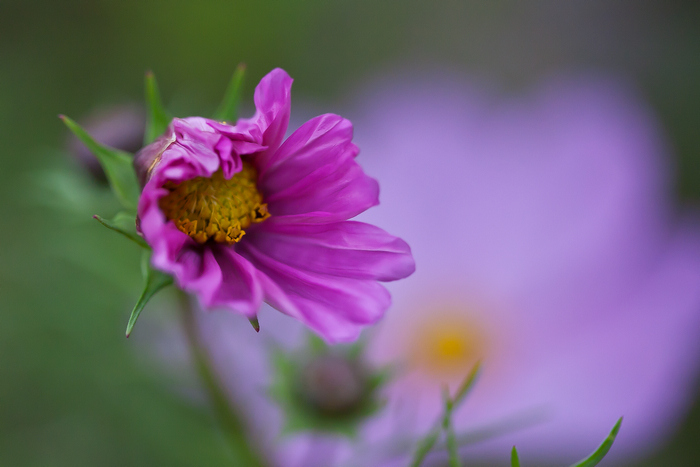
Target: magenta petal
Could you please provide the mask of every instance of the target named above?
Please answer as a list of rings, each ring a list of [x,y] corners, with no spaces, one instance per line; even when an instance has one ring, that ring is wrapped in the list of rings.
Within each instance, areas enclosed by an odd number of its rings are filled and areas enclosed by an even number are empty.
[[[223,246],[211,247],[221,271],[221,286],[215,290],[206,305],[211,308],[220,306],[233,309],[249,317],[254,317],[262,303],[263,291],[257,276],[257,270],[250,262],[234,251],[233,247]]]
[[[287,300],[296,307],[291,312],[300,314],[296,317],[320,334],[330,342],[346,341],[356,338],[362,325],[374,323],[380,319],[391,304],[390,296],[387,290],[374,280],[362,280],[318,274],[299,270],[278,261],[262,252],[249,242],[241,242],[240,246],[241,254],[251,261],[255,267],[273,281],[285,295]],[[280,311],[287,312],[283,307]]]
[[[231,247],[223,246],[202,247],[195,245],[188,248],[184,248],[175,260],[169,264],[156,264],[175,275],[178,285],[189,292],[194,293],[205,308],[223,307],[234,310],[249,317],[255,316],[262,302],[263,292],[260,282],[257,277],[257,272],[250,262],[236,253]]]
[[[336,115],[326,114],[310,120],[291,135],[274,155],[266,172],[261,173],[261,185],[271,212],[275,216],[283,216],[318,212],[327,214],[327,222],[348,219],[377,204],[379,189],[377,182],[365,174],[354,159],[358,152],[357,148],[352,142],[352,126],[349,121]]]
[[[273,225],[269,228],[261,229],[247,240],[253,243],[257,249],[283,264],[309,272],[365,280],[393,281],[406,277],[414,272],[415,266],[409,247],[404,241],[389,234],[380,228],[360,222],[346,221],[328,224],[303,224]]]
[[[289,122],[291,102],[291,88],[293,80],[284,70],[277,68],[268,73],[260,82],[256,88],[254,96],[254,100],[257,111],[254,117],[248,121],[242,120],[238,122],[236,126],[246,127],[251,123],[259,127],[262,137],[261,143],[270,149],[258,155],[260,167],[267,166],[267,160],[283,141]],[[250,133],[254,135],[254,130],[250,128]]]

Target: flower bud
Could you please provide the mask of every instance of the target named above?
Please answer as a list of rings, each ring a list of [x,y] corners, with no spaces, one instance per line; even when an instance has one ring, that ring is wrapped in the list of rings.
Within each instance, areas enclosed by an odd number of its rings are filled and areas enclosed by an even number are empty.
[[[327,415],[338,415],[349,411],[360,404],[367,393],[366,386],[366,374],[356,361],[337,355],[325,355],[313,359],[304,366],[300,376],[300,392],[302,397],[310,406]]]

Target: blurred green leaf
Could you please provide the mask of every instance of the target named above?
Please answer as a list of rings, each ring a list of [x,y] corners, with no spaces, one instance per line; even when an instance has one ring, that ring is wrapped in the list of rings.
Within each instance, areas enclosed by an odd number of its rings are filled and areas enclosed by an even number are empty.
[[[239,64],[233,74],[228,86],[223,100],[220,106],[215,113],[213,119],[220,121],[224,121],[233,123],[237,120],[238,110],[244,77],[246,68],[245,64]]]
[[[124,207],[131,211],[135,211],[140,194],[140,190],[132,164],[133,158],[129,153],[104,146],[96,141],[79,125],[68,117],[61,115],[60,117],[66,125],[93,154],[95,155],[102,166],[113,191]]]
[[[446,442],[449,456],[450,467],[455,467],[460,465],[457,447],[458,446],[451,419],[453,411],[462,403],[474,385],[480,372],[482,362],[478,361],[458,388],[454,398],[450,397],[449,390],[446,386],[442,388],[442,394],[444,405],[443,413],[438,419],[434,426],[428,434],[418,442],[413,459],[410,465],[414,467],[420,466],[427,455],[434,446],[438,439],[441,431],[445,431],[447,438]]]
[[[518,454],[515,446],[513,446],[511,453],[511,467],[520,467],[520,464]]]
[[[480,373],[481,369],[481,361],[477,361],[477,362],[460,386],[459,386],[455,395],[453,405],[458,407],[464,400],[473,387]]]
[[[450,467],[460,467],[461,465],[459,458],[457,442],[452,422],[452,413],[455,405],[449,394],[449,388],[446,386],[443,387],[442,395],[444,404],[444,415],[442,423],[442,427],[446,435],[446,441],[448,453],[448,461]]]
[[[106,227],[121,234],[143,248],[150,249],[148,245],[140,235],[136,231],[135,215],[124,212],[120,212],[112,219],[106,219],[98,215],[94,215],[93,217]]]
[[[152,268],[150,264],[150,251],[146,251],[142,257],[142,272],[145,279],[144,284],[144,288],[138,300],[131,313],[126,330],[126,337],[129,337],[138,318],[141,312],[150,299],[159,291],[165,287],[173,283],[173,278],[166,274]]]
[[[146,128],[144,136],[144,145],[148,145],[152,142],[159,136],[165,132],[172,118],[163,106],[158,87],[154,74],[150,71],[146,73],[145,82],[145,89],[147,109],[147,115]]]
[[[614,426],[608,436],[596,450],[588,457],[572,465],[571,467],[592,467],[597,465],[603,459],[610,449],[619,431],[623,418],[621,417]]]
[[[418,443],[412,460],[409,467],[419,467],[432,449],[437,441],[441,432],[440,426],[436,426],[423,438]]]

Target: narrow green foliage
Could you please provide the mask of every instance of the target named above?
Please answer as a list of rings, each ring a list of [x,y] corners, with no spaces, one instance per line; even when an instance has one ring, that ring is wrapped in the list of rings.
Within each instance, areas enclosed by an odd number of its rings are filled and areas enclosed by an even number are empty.
[[[245,64],[239,64],[233,74],[228,86],[223,100],[220,106],[214,115],[214,119],[220,121],[225,121],[234,123],[237,119],[238,110],[244,77],[246,68]]]
[[[412,460],[409,467],[419,467],[436,443],[441,432],[441,426],[436,426],[423,438],[418,443]]]
[[[165,132],[172,118],[165,109],[161,100],[160,94],[154,74],[150,71],[146,73],[145,82],[145,90],[147,109],[147,115],[146,128],[144,138],[144,145],[150,144],[159,136]]]
[[[460,386],[458,388],[454,398],[454,405],[459,406],[464,400],[473,387],[480,373],[481,369],[481,361],[477,361],[477,362]]]
[[[135,211],[140,194],[140,190],[132,164],[133,160],[132,156],[126,152],[104,146],[96,141],[79,125],[68,117],[62,115],[59,116],[66,125],[91,152],[96,156],[102,167],[113,191],[123,206],[130,211]]]
[[[511,453],[511,467],[520,467],[520,464],[518,454],[515,446],[513,446]]]
[[[120,212],[112,219],[106,219],[98,215],[94,215],[93,217],[106,227],[121,234],[143,248],[150,249],[148,245],[140,235],[136,231],[135,220],[135,216],[126,212]]]
[[[410,465],[413,467],[419,467],[437,441],[442,431],[444,431],[447,437],[446,441],[448,450],[450,467],[456,467],[460,466],[460,462],[457,448],[458,446],[452,423],[452,415],[454,411],[463,402],[478,378],[481,367],[481,362],[477,362],[465,379],[458,388],[455,394],[454,398],[450,397],[449,390],[446,386],[442,388],[442,395],[444,403],[444,411],[429,433],[423,438],[419,440]]]
[[[616,423],[607,437],[597,449],[588,457],[572,465],[571,467],[592,467],[597,465],[603,459],[610,449],[619,431],[623,418],[621,417]]]
[[[138,300],[131,313],[126,330],[126,337],[129,337],[138,318],[141,312],[150,299],[159,291],[165,287],[173,283],[172,277],[166,274],[152,268],[150,264],[150,252],[146,251],[142,257],[142,271],[144,278],[144,288]]]
[[[452,422],[452,415],[455,405],[449,394],[449,390],[447,386],[444,386],[442,393],[444,405],[444,414],[442,422],[442,427],[446,435],[446,441],[448,453],[449,467],[461,467],[458,451],[458,446]]]
[[[259,332],[260,331],[260,327],[259,322],[257,317],[252,317],[254,318],[249,318],[249,321],[252,326],[256,332]]]

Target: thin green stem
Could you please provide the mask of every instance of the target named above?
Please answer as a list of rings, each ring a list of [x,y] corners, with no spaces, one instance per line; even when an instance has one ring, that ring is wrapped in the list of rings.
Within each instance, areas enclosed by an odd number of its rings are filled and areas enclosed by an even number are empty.
[[[206,390],[215,415],[229,442],[236,460],[235,465],[244,465],[254,467],[266,467],[267,464],[262,455],[255,449],[255,444],[246,436],[246,428],[241,416],[232,405],[215,372],[207,350],[201,341],[198,327],[190,299],[184,292],[178,291],[184,332],[188,341],[196,368]]]

